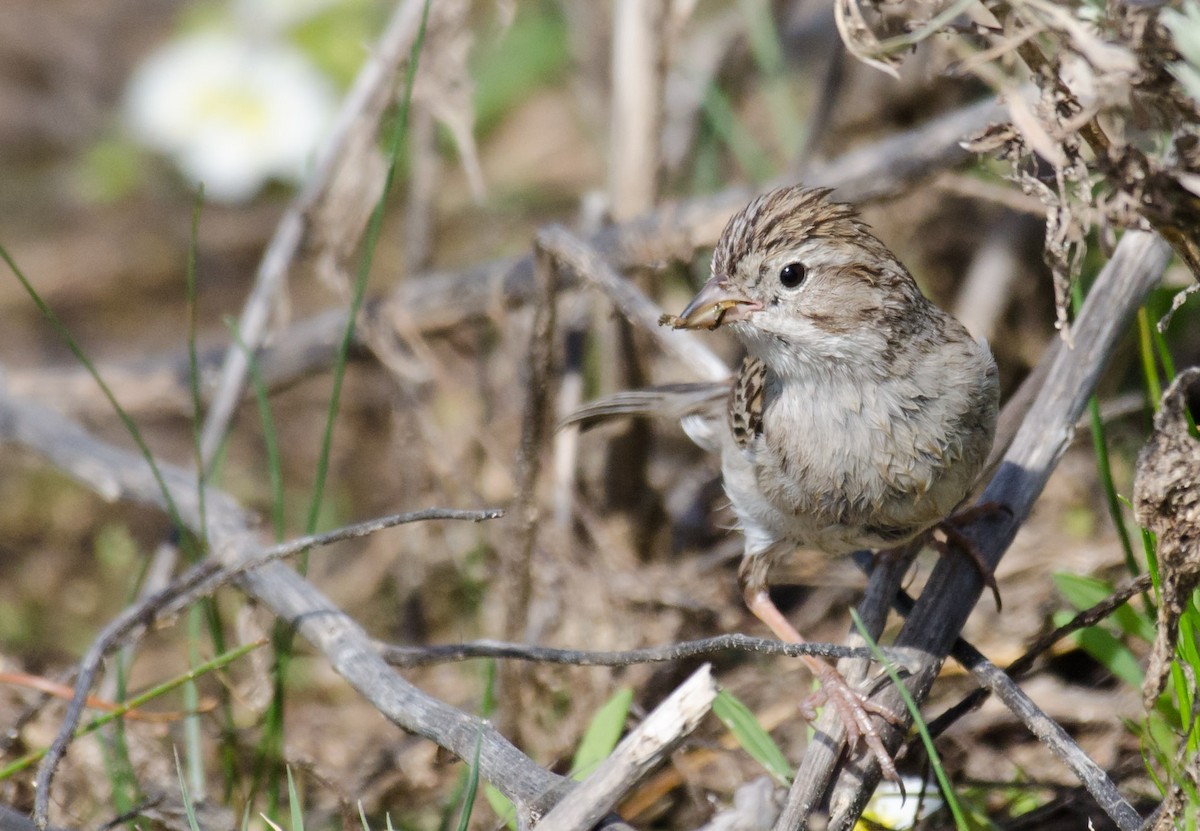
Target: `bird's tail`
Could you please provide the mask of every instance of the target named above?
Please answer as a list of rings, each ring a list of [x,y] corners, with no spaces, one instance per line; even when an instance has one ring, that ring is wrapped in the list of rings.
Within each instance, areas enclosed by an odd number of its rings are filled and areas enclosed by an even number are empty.
[[[728,384],[701,383],[665,385],[641,390],[625,391],[602,397],[587,403],[565,417],[559,422],[556,429],[574,425],[587,429],[606,419],[624,416],[647,417],[657,417],[676,420],[711,409],[714,404],[723,401],[729,390]]]

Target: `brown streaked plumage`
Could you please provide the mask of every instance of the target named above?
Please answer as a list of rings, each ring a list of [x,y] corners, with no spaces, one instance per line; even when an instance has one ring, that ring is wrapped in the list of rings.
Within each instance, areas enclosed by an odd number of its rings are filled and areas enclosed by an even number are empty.
[[[729,221],[714,251],[711,278],[682,313],[662,320],[676,328],[729,328],[750,353],[726,395],[728,416],[720,412],[721,387],[689,386],[686,406],[668,392],[643,393],[640,403],[678,417],[697,444],[720,454],[724,484],[746,543],[739,576],[749,608],[782,639],[800,642],[802,637],[773,605],[766,590],[770,565],[799,548],[837,555],[863,548],[891,548],[915,539],[952,514],[968,494],[991,449],[998,409],[998,380],[991,353],[955,320],[926,299],[907,270],[848,205],[831,201],[827,190],[789,186],[759,196]],[[820,679],[824,696],[843,715],[850,738],[863,738],[889,777],[896,773],[868,714],[880,713],[827,664],[813,657],[807,662]],[[612,408],[602,403],[586,408],[590,413],[635,412],[635,407]]]

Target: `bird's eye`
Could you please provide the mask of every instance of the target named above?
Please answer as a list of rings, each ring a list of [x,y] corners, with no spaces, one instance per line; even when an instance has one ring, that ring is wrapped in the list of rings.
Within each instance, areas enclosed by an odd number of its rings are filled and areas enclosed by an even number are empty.
[[[806,276],[806,269],[804,265],[797,262],[786,264],[781,270],[779,276],[780,281],[783,287],[791,289],[799,287],[803,282]]]

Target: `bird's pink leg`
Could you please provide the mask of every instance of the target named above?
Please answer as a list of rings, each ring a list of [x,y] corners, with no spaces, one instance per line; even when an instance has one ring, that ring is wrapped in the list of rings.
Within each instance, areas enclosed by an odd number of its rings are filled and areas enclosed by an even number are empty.
[[[897,715],[881,705],[870,700],[854,689],[834,667],[816,656],[804,655],[800,658],[820,681],[820,688],[814,697],[815,701],[804,702],[802,713],[811,721],[815,713],[813,708],[827,702],[842,716],[849,742],[853,747],[862,741],[878,760],[882,774],[893,781],[900,781],[895,765],[871,719],[873,713],[893,723],[900,721]],[[799,644],[807,642],[777,608],[764,587],[746,586],[745,599],[751,611],[782,641]]]

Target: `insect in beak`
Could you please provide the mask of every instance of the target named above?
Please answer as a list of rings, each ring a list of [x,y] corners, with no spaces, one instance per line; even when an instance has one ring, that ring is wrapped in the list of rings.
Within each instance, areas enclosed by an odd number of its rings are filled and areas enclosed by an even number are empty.
[[[675,329],[715,329],[724,324],[746,319],[750,313],[762,308],[761,303],[751,300],[724,279],[713,275],[679,316],[665,314],[659,318],[659,325],[668,325]]]

